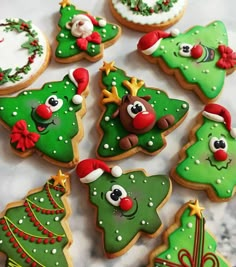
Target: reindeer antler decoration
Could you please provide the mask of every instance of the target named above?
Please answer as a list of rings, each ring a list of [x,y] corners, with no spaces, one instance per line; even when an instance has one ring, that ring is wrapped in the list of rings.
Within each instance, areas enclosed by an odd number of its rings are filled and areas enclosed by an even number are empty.
[[[132,96],[136,96],[139,89],[144,85],[144,81],[141,80],[137,82],[137,78],[133,77],[132,76],[131,81],[130,83],[128,80],[123,81],[123,85],[128,89],[129,89],[130,93]]]

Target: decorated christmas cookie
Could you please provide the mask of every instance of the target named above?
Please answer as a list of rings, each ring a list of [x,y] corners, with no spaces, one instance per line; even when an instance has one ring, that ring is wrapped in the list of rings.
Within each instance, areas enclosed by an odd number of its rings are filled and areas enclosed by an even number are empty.
[[[182,16],[185,10],[186,0],[123,0],[109,0],[111,10],[115,18],[122,24],[130,28],[138,31],[147,32],[158,29],[162,29],[163,30],[171,26],[177,22]]]
[[[161,229],[162,223],[156,211],[168,200],[171,191],[171,184],[169,178],[163,175],[157,175],[149,176],[142,170],[134,170],[123,173],[119,166],[108,167],[104,162],[96,159],[87,159],[78,163],[76,171],[81,182],[87,184],[89,188],[89,196],[90,202],[97,208],[97,225],[103,234],[103,238],[104,248],[106,256],[110,258],[122,255],[137,241],[141,234],[153,237],[157,235]]]
[[[49,44],[43,33],[29,21],[25,21],[22,19],[5,19],[0,21],[0,95],[1,95],[15,92],[30,85],[45,69],[47,67],[50,57],[50,49]]]
[[[189,107],[187,103],[183,101],[169,98],[166,93],[158,89],[150,88],[146,87],[144,81],[138,79],[134,77],[128,77],[124,71],[114,66],[114,62],[108,63],[104,62],[104,66],[100,68],[101,74],[100,86],[103,90],[102,108],[103,112],[99,121],[99,129],[101,136],[97,150],[97,157],[109,160],[114,160],[127,157],[139,151],[143,152],[150,155],[154,155],[161,151],[166,145],[165,136],[176,128],[186,116]]]
[[[58,266],[68,267],[72,265],[71,260],[68,254],[68,249],[72,241],[71,233],[67,221],[67,219],[70,214],[70,208],[66,198],[70,191],[70,186],[69,175],[59,171],[57,175],[51,177],[43,187],[30,191],[24,200],[8,204],[6,208],[0,215],[0,253],[7,255],[6,267],[21,267]]]
[[[200,207],[198,201],[190,201],[183,206],[177,213],[174,224],[164,233],[164,244],[155,249],[150,258],[150,263],[147,267],[198,267],[231,267],[231,264],[216,251],[217,246],[215,238],[205,229],[205,219],[201,211],[205,208]]]
[[[172,171],[171,176],[178,182],[184,186],[199,190],[206,190],[210,198],[214,201],[227,201],[234,196],[236,181],[236,164],[235,166],[236,158],[236,130],[232,128],[231,121],[231,115],[227,109],[217,104],[212,103],[205,106],[204,110],[198,117],[197,123],[190,134],[190,140],[180,152],[180,161]]]
[[[115,43],[119,37],[121,33],[121,28],[117,25],[109,23],[103,18],[95,17],[86,12],[81,10],[77,10],[74,5],[70,4],[69,0],[64,0],[60,3],[61,5],[61,11],[60,9],[61,18],[59,22],[60,31],[57,36],[57,40],[58,44],[55,53],[57,61],[63,63],[68,63],[77,61],[83,58],[85,58],[93,62],[98,60],[103,57],[103,49]]]
[[[87,69],[81,68],[69,71],[69,74],[64,77],[62,81],[45,83],[42,88],[38,90],[29,90],[21,92],[17,97],[5,97],[0,98],[0,123],[11,131],[10,138],[11,145],[18,155],[25,157],[36,151],[45,159],[54,164],[65,167],[73,167],[78,161],[78,153],[77,144],[83,136],[83,132],[81,118],[85,112],[85,105],[83,100],[83,96],[86,98],[89,78]]]
[[[160,66],[167,74],[174,75],[177,80],[183,88],[194,91],[204,103],[213,102],[218,97],[222,90],[224,84],[225,76],[233,72],[235,68],[236,60],[236,54],[228,45],[227,31],[222,21],[216,21],[204,27],[202,26],[195,26],[186,32],[180,34],[178,30],[174,30],[170,33],[162,31],[154,31],[145,35],[139,40],[138,49],[148,61],[159,64]]]

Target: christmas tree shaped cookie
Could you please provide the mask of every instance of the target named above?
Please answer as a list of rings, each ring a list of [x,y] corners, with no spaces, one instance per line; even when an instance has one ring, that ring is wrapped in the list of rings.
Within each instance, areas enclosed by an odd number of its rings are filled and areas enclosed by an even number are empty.
[[[205,208],[200,207],[198,201],[191,201],[185,204],[178,212],[176,216],[175,223],[164,233],[164,244],[156,249],[151,255],[149,267],[201,267],[231,267],[230,262],[229,264],[225,258],[216,251],[217,246],[215,238],[205,229],[205,219],[201,211]]]
[[[87,159],[78,163],[76,171],[81,182],[87,184],[89,188],[89,200],[97,209],[97,225],[103,234],[104,249],[106,256],[112,258],[123,254],[137,241],[141,234],[153,237],[157,235],[161,229],[162,223],[156,211],[168,200],[171,190],[171,184],[169,178],[163,175],[157,175],[149,176],[142,170],[134,170],[123,173],[119,166],[108,167],[104,162],[96,159]]]
[[[64,63],[68,63],[77,61],[83,58],[85,58],[92,62],[99,60],[103,57],[103,52],[104,48],[110,46],[116,42],[119,37],[121,33],[121,28],[117,25],[109,23],[104,19],[98,17],[94,17],[88,13],[82,10],[78,10],[74,5],[70,4],[70,0],[64,0],[60,3],[61,7],[60,11],[61,17],[59,23],[60,31],[56,38],[58,43],[56,48],[55,55],[58,62]]]
[[[233,72],[235,68],[236,60],[236,54],[228,45],[227,31],[222,21],[216,21],[204,27],[202,26],[195,26],[184,33],[179,33],[179,30],[174,30],[171,34],[163,31],[154,31],[147,34],[140,39],[138,45],[138,50],[141,51],[145,58],[151,62],[159,64],[160,66],[167,74],[174,75],[177,80],[183,88],[194,91],[204,103],[213,102],[218,97],[222,90],[224,84],[225,76]]]
[[[161,151],[166,145],[165,136],[176,128],[180,124],[187,114],[188,110],[188,103],[181,100],[174,99],[170,99],[165,92],[158,89],[150,88],[146,87],[143,81],[136,78],[127,76],[124,71],[114,66],[114,62],[108,63],[104,62],[104,66],[100,68],[101,72],[100,86],[103,90],[102,108],[103,112],[99,121],[99,129],[101,136],[97,151],[97,157],[109,160],[113,160],[127,157],[139,151],[143,152],[150,155],[154,155]]]
[[[85,112],[85,105],[83,99],[87,94],[88,84],[89,78],[87,69],[80,68],[69,71],[69,74],[64,77],[62,81],[45,83],[42,88],[38,90],[29,90],[22,92],[17,97],[8,97],[0,98],[0,123],[11,131],[10,138],[10,142],[16,153],[23,157],[25,157],[36,151],[44,158],[54,164],[66,167],[73,167],[78,161],[78,153],[77,144],[83,136],[81,118]]]
[[[11,93],[15,92],[30,85],[45,69],[49,62],[51,51],[48,41],[42,32],[30,21],[26,21],[19,18],[15,19],[8,18],[0,20],[0,91],[0,95]]]
[[[0,252],[7,256],[6,266],[19,267],[60,266],[67,267],[72,266],[68,253],[68,249],[72,241],[70,230],[66,220],[70,214],[70,209],[68,204],[66,198],[70,191],[69,175],[59,171],[57,175],[51,177],[44,186],[45,187],[30,191],[24,200],[8,204],[4,212],[0,216]]]
[[[190,141],[184,147],[180,154],[180,161],[174,169],[172,170],[171,175],[179,183],[190,188],[201,190],[206,190],[210,199],[214,201],[227,201],[234,196],[236,181],[236,138],[236,132],[231,125],[231,116],[228,110],[220,105],[211,103],[205,106],[204,111],[199,116],[197,122],[190,135]]]

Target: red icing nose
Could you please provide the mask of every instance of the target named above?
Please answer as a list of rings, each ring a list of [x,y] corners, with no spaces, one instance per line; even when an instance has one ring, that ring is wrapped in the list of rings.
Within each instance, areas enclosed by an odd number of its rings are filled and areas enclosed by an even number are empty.
[[[120,207],[123,211],[127,211],[131,209],[133,206],[133,202],[131,198],[129,197],[124,197],[126,198],[122,198],[120,202]]]
[[[144,129],[149,126],[155,122],[155,118],[156,119],[154,114],[147,111],[144,111],[139,113],[134,117],[133,121],[133,125],[135,129]]]
[[[52,112],[49,106],[48,106],[44,104],[40,104],[36,109],[36,114],[41,118],[46,120],[51,118],[52,114]]]
[[[203,53],[203,49],[201,45],[195,45],[191,50],[191,54],[192,58],[197,59],[201,57]]]
[[[227,158],[228,157],[227,152],[221,149],[219,151],[218,149],[215,153],[214,151],[214,156],[215,160],[220,161],[225,161]]]

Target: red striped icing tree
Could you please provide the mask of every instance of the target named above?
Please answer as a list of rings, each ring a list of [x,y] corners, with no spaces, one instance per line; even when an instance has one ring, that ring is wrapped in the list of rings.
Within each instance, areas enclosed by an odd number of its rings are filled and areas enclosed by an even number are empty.
[[[21,201],[8,204],[5,210],[1,215],[0,224],[0,251],[7,256],[6,267],[18,267],[23,266],[27,267],[52,266],[71,266],[68,256],[66,248],[68,248],[71,242],[70,233],[68,226],[65,220],[69,214],[68,206],[64,198],[68,195],[70,190],[69,181],[69,175],[64,174],[60,170],[57,175],[51,177],[43,187],[29,192],[25,199]]]

